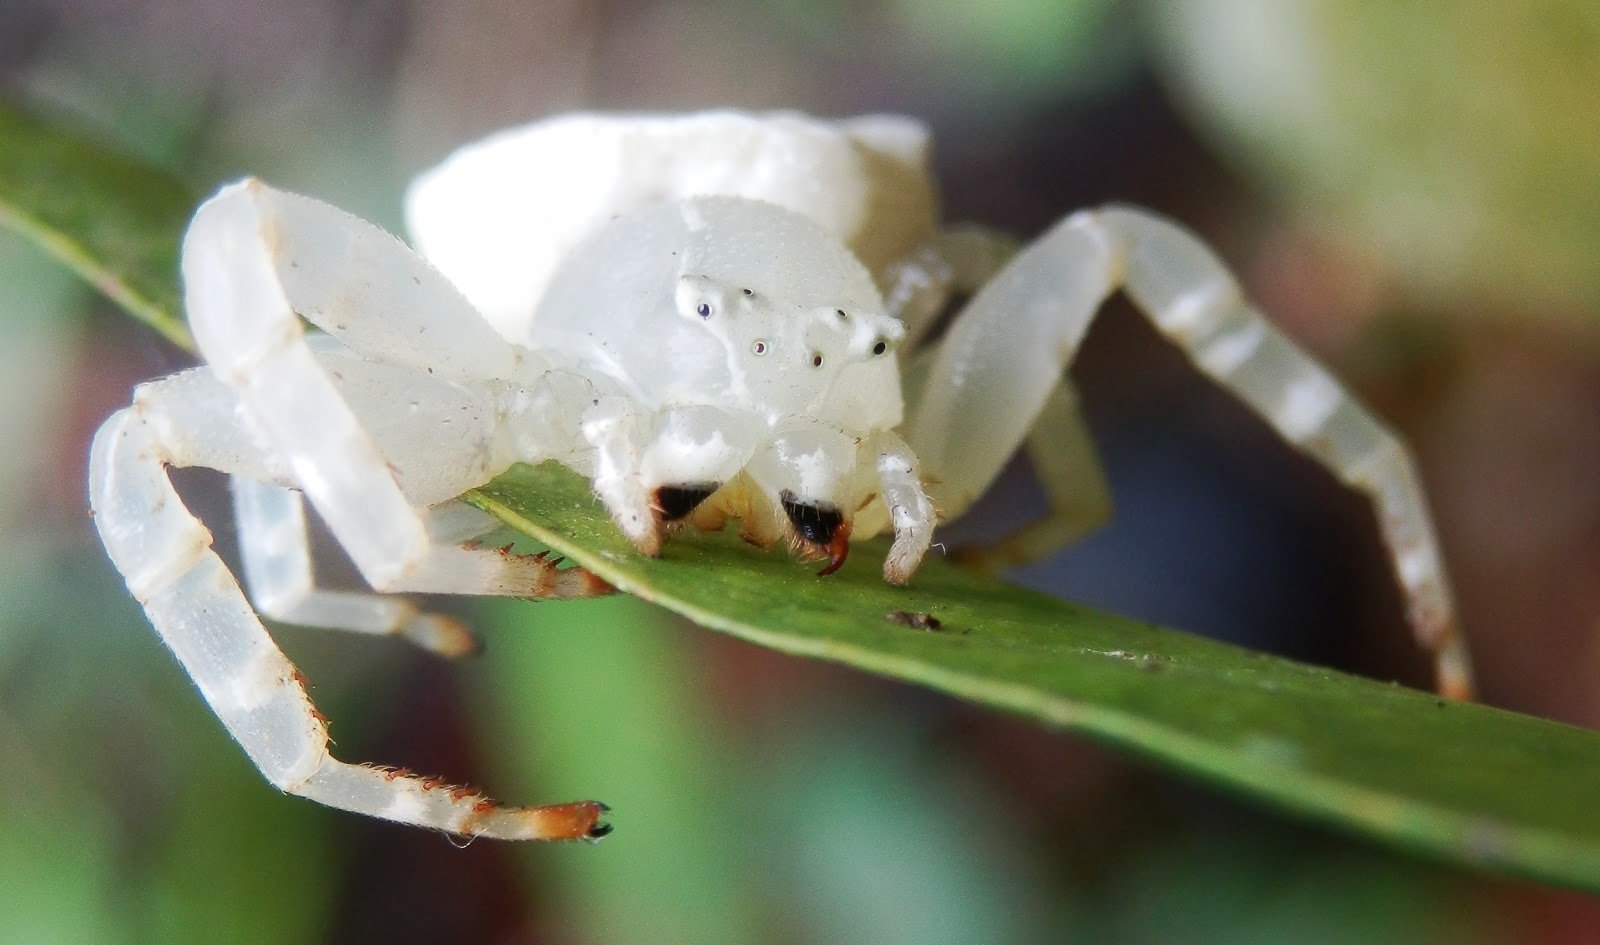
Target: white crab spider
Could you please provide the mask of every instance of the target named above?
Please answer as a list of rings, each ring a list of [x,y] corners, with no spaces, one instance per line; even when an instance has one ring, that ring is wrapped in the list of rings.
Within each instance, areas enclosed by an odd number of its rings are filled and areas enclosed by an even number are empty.
[[[993,480],[1019,445],[1031,451],[1054,504],[1049,518],[983,553],[989,565],[1028,557],[1097,523],[1107,511],[1103,483],[1064,372],[1100,303],[1119,287],[1198,364],[1295,444],[1373,500],[1420,640],[1435,653],[1441,689],[1465,697],[1471,683],[1439,554],[1410,457],[1397,439],[1246,302],[1223,265],[1187,231],[1140,210],[1114,207],[1072,215],[1021,252],[999,235],[938,228],[922,126],[898,117],[828,122],[797,116],[722,112],[680,117],[572,115],[504,133],[460,152],[413,184],[407,211],[426,262],[398,241],[333,207],[248,180],[225,187],[196,212],[181,253],[187,313],[206,366],[142,385],[95,437],[90,463],[91,505],[113,563],[214,710],[272,784],[339,808],[464,835],[516,838],[593,838],[606,832],[597,802],[517,809],[404,771],[340,762],[328,755],[325,724],[257,615],[316,626],[401,635],[447,656],[471,649],[471,636],[452,620],[418,611],[399,591],[575,598],[611,590],[586,572],[472,545],[496,523],[455,499],[516,463],[556,460],[587,476],[619,528],[646,554],[659,554],[662,531],[681,521],[712,529],[732,517],[756,544],[788,539],[841,565],[851,538],[893,531],[884,577],[905,583],[929,546],[936,518],[957,517]],[[253,608],[169,483],[166,465],[203,465],[233,474],[243,569]],[[301,495],[308,496],[376,594],[329,591],[313,585]],[[941,305],[954,292],[976,293],[917,369],[921,394],[906,423],[895,347],[924,340]]]

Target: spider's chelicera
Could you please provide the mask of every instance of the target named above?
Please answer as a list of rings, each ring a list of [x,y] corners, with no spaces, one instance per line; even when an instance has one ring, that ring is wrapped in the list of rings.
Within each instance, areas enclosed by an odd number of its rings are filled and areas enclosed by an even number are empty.
[[[972,556],[990,567],[1034,557],[1099,523],[1108,512],[1104,482],[1064,372],[1100,303],[1119,287],[1206,371],[1292,442],[1373,500],[1420,638],[1436,655],[1441,688],[1465,696],[1471,684],[1444,574],[1412,462],[1396,438],[1245,301],[1224,266],[1188,232],[1144,211],[1116,206],[1073,214],[1025,249],[987,230],[940,227],[921,125],[891,116],[828,122],[793,114],[712,113],[677,117],[572,115],[503,133],[461,151],[413,184],[407,208],[418,251],[335,207],[246,180],[227,186],[198,209],[182,244],[185,307],[206,365],[143,385],[94,439],[90,498],[106,548],[151,620],[235,738],[273,785],[339,808],[464,835],[510,838],[596,838],[607,830],[595,801],[528,808],[498,805],[474,789],[330,757],[324,721],[259,618],[401,636],[447,656],[471,650],[472,636],[452,619],[418,610],[402,592],[578,597],[611,591],[586,571],[475,545],[497,522],[456,499],[518,462],[558,461],[588,478],[620,531],[652,556],[672,528],[718,529],[731,520],[757,546],[787,541],[837,571],[853,539],[892,532],[882,574],[894,584],[911,580],[940,520],[965,511],[1018,448],[1029,450],[1053,504],[1049,517]],[[246,595],[168,481],[167,465],[204,465],[232,474]],[[314,585],[302,497],[309,498],[374,592],[337,592]],[[903,402],[898,352],[917,352],[920,394],[909,410]],[[937,343],[922,344],[948,298],[972,296]]]

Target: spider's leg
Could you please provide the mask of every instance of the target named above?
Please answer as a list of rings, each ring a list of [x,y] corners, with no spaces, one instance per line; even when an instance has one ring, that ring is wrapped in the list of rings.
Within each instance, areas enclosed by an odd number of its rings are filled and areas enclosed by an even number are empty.
[[[447,341],[455,321],[470,329],[477,317],[461,298],[430,284],[444,281],[400,243],[382,232],[306,198],[284,194],[252,180],[226,187],[199,209],[186,234],[183,251],[186,309],[201,351],[288,471],[286,478],[303,490],[369,584],[378,590],[538,597],[554,569],[537,558],[435,543],[417,506],[444,501],[486,481],[518,458],[500,442],[494,420],[502,413],[492,384],[447,380],[448,373],[499,370],[494,364],[516,360],[508,344],[485,353],[463,350]],[[380,363],[308,343],[296,313],[313,309],[350,332],[393,314],[395,335],[442,341],[426,366]],[[339,254],[364,277],[336,288],[307,282],[299,273],[311,266],[307,247]],[[372,305],[406,304],[382,274],[410,286],[441,309],[431,313],[374,311]],[[406,468],[415,486],[409,497],[397,481],[396,468]],[[381,427],[390,439],[380,451],[371,431]],[[459,413],[454,423],[445,423],[446,407]],[[404,357],[408,349],[400,344],[387,352]],[[349,399],[362,403],[359,416]]]
[[[907,332],[902,344],[902,351],[915,352],[923,345],[942,320],[940,316],[952,298],[975,293],[1018,252],[1019,244],[1013,236],[976,225],[959,225],[940,230],[930,242],[903,259],[889,265],[880,276],[887,313],[906,322]]]
[[[958,319],[938,353],[908,437],[936,477],[935,495],[947,513],[961,510],[990,483],[1025,436],[1104,298],[1119,286],[1202,369],[1268,421],[1284,439],[1317,459],[1344,482],[1371,497],[1400,583],[1407,596],[1414,634],[1434,654],[1438,688],[1451,696],[1468,697],[1472,687],[1466,647],[1455,627],[1454,607],[1414,462],[1397,437],[1247,302],[1226,267],[1200,241],[1176,225],[1135,209],[1112,208],[1070,216],[1022,253],[984,289]]]
[[[1081,410],[1075,385],[1068,376],[1050,392],[1022,446],[1045,493],[1047,508],[1045,515],[992,543],[962,549],[957,556],[962,563],[983,570],[993,572],[1039,560],[1105,524],[1113,514],[1109,486],[1091,432]]]
[[[470,788],[459,788],[396,771],[343,763],[329,756],[327,731],[297,672],[254,614],[236,580],[211,548],[211,535],[183,504],[167,475],[166,466],[213,460],[249,438],[221,444],[206,439],[204,432],[175,425],[183,409],[164,410],[148,395],[106,420],[93,441],[90,463],[90,500],[96,523],[109,554],[156,629],[199,688],[206,701],[263,774],[278,788],[346,810],[463,835],[521,839],[579,839],[603,835],[602,806],[589,801],[534,808],[503,807]],[[235,470],[259,474],[270,463],[246,456]]]
[[[443,276],[395,236],[341,209],[314,199],[272,188],[252,179],[223,188],[201,213],[216,220],[202,225],[199,217],[190,232],[207,239],[221,228],[231,228],[235,245],[213,249],[213,254],[235,259],[243,252],[270,269],[279,287],[274,295],[291,304],[293,311],[366,358],[414,369],[433,377],[470,382],[520,376],[528,352],[504,340]],[[200,316],[232,332],[256,312],[229,311],[220,318],[213,312]],[[275,319],[253,326],[266,334],[279,322]]]
[[[301,496],[296,490],[235,475],[231,479],[243,577],[251,599],[263,616],[286,623],[382,635],[393,634],[443,656],[454,657],[476,652],[477,641],[465,626],[449,616],[421,611],[413,601],[401,596],[328,589],[316,586],[310,550],[310,534]],[[484,533],[498,524],[491,518]],[[455,540],[466,541],[473,535],[465,535]]]

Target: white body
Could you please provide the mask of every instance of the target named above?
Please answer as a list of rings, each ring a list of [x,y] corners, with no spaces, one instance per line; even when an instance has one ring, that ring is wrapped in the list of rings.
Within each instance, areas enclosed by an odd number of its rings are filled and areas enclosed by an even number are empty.
[[[989,485],[1016,448],[1030,450],[1054,504],[1048,519],[975,556],[989,566],[1026,558],[1094,526],[1109,508],[1093,450],[1062,374],[1103,298],[1120,287],[1198,363],[1294,443],[1373,499],[1420,637],[1437,655],[1441,688],[1464,696],[1470,683],[1439,556],[1412,464],[1397,440],[1245,302],[1224,266],[1188,232],[1139,210],[1113,208],[1071,216],[1023,251],[993,233],[937,228],[921,126],[893,117],[830,123],[799,116],[723,112],[677,118],[573,116],[505,133],[463,151],[417,181],[407,203],[418,243],[438,270],[392,237],[329,206],[248,180],[225,188],[199,209],[183,244],[186,308],[207,366],[143,386],[97,435],[91,458],[91,504],[112,560],[219,716],[273,784],[335,806],[461,834],[540,838],[602,836],[600,804],[502,808],[472,790],[330,758],[324,729],[299,680],[256,616],[369,632],[397,632],[445,655],[471,649],[470,634],[392,592],[581,596],[610,590],[585,572],[469,544],[494,523],[454,498],[519,462],[559,461],[589,477],[616,524],[645,554],[660,554],[663,534],[679,523],[714,529],[732,517],[757,545],[785,540],[840,567],[852,538],[892,530],[885,579],[907,582],[930,544],[936,516],[955,517]],[[164,465],[208,465],[234,474],[248,601],[166,479]],[[310,499],[376,593],[335,592],[313,586],[301,494]],[[920,358],[921,397],[906,408],[895,349],[922,339],[951,292],[976,292],[943,339]]]

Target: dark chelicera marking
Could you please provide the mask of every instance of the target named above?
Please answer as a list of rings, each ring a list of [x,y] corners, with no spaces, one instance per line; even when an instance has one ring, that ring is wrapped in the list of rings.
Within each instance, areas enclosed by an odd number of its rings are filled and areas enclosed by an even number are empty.
[[[828,554],[828,564],[819,572],[819,577],[835,573],[845,562],[849,553],[850,524],[833,503],[799,501],[792,492],[786,490],[780,493],[780,500],[799,540]]]
[[[892,611],[885,616],[888,621],[910,628],[931,631],[938,631],[942,629],[942,622],[928,613],[904,611]]]
[[[820,545],[829,545],[843,522],[843,517],[838,508],[830,503],[814,503],[797,500],[793,493],[785,490],[780,496],[784,510],[799,537],[806,541]]]
[[[654,507],[660,514],[663,521],[672,522],[686,517],[716,490],[717,484],[692,484],[690,485],[662,486],[656,490],[654,498]]]

